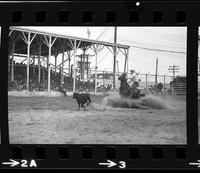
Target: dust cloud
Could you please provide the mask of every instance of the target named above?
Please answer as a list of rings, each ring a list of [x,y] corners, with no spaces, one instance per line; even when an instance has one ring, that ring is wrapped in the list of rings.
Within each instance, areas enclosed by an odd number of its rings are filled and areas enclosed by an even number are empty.
[[[151,95],[144,96],[146,97],[141,97],[140,99],[122,98],[118,95],[114,94],[116,95],[112,95],[104,97],[101,104],[93,103],[90,105],[96,110],[101,110],[99,111],[109,110],[113,108],[126,108],[145,109],[169,109],[169,110],[173,109],[172,103],[175,102],[177,103],[177,100],[170,99],[167,97],[161,98],[163,97]]]

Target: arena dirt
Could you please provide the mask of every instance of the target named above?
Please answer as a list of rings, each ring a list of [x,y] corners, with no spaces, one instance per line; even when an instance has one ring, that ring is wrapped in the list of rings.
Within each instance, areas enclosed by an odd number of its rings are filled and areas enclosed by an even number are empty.
[[[133,103],[130,100],[123,100],[122,103],[117,103],[117,96],[92,96],[92,103],[90,106],[79,111],[77,105],[76,101],[69,96],[65,97],[48,98],[44,97],[8,97],[9,123],[9,127],[10,143],[15,144],[186,144],[186,99],[181,97],[170,97],[166,96],[158,97],[148,97]],[[130,105],[122,108],[118,105]],[[113,102],[118,106],[113,106]],[[133,105],[137,105],[134,109]],[[130,102],[132,103],[124,103],[125,102]],[[148,105],[150,101],[151,105]]]

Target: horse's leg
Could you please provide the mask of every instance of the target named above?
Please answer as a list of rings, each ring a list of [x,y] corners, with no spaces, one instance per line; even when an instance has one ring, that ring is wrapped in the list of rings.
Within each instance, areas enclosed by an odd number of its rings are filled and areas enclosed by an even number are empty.
[[[87,107],[91,102],[91,100],[88,99],[87,103]]]
[[[85,104],[84,106],[85,103],[81,103],[81,107],[85,107]]]

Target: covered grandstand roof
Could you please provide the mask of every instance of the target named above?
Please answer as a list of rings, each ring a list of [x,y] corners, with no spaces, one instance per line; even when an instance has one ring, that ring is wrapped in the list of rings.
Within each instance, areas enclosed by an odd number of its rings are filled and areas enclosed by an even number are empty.
[[[83,49],[84,47],[88,48],[93,45],[97,45],[97,44],[103,47],[105,47],[104,46],[109,48],[115,47],[123,49],[128,49],[131,47],[130,46],[122,44],[117,44],[101,41],[83,38],[64,35],[53,33],[46,32],[33,30],[31,29],[27,29],[19,27],[13,27],[15,26],[11,27],[10,28],[10,39],[13,39],[15,43],[15,50],[14,50],[16,54],[27,54],[27,45],[23,39],[23,33],[26,37],[30,32],[32,37],[34,34],[35,36],[31,44],[31,55],[38,55],[38,48],[39,46],[38,41],[42,39],[43,40],[46,35],[47,39],[50,35],[53,39],[57,38],[56,39],[52,47],[52,52],[51,54],[55,56],[56,55],[64,51],[69,51],[73,50],[73,45],[76,39],[76,47]],[[46,45],[42,41],[41,53],[42,56],[48,56],[48,49]]]

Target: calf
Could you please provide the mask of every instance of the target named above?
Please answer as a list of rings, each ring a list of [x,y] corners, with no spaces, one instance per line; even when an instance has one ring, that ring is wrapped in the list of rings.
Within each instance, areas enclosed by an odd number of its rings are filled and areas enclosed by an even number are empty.
[[[80,111],[80,107],[85,107],[84,104],[87,103],[87,107],[91,102],[90,95],[87,93],[76,93],[76,91],[73,95],[73,99],[76,99],[78,104],[79,109]]]

